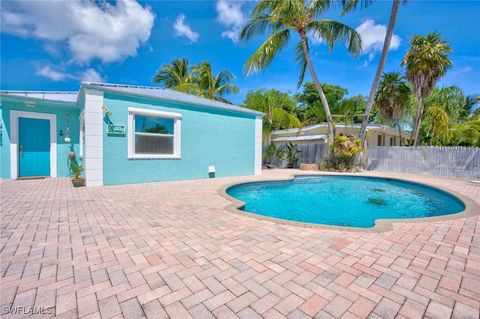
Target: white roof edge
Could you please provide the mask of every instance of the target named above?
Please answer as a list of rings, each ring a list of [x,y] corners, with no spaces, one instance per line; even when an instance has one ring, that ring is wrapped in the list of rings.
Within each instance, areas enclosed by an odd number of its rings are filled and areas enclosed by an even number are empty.
[[[325,139],[328,137],[325,135],[300,135],[298,136],[286,136],[273,138],[272,141],[276,142],[289,141],[301,141],[316,140]]]
[[[158,87],[145,86],[135,85],[117,84],[93,82],[81,82],[81,88],[89,88],[107,91],[117,93],[122,93],[126,95],[131,95],[140,96],[153,99],[170,101],[173,102],[181,102],[193,105],[212,108],[217,109],[234,112],[241,113],[249,114],[257,116],[264,116],[264,113],[253,110],[248,109],[237,105],[232,104],[232,105],[220,102],[211,100],[194,95],[170,89],[166,89]],[[121,88],[137,88],[153,90],[159,90],[172,91],[180,94],[189,95],[195,98],[204,100],[204,103],[198,103],[193,101],[164,97],[158,97],[146,94],[142,94],[137,92],[130,92],[122,91]],[[225,106],[221,105],[225,104]]]
[[[326,127],[328,123],[319,123],[313,125],[302,128],[293,128],[289,129],[279,130],[272,132],[272,134],[276,134],[291,133],[297,132],[300,130],[303,132],[311,130],[317,128],[322,127]],[[372,129],[376,128],[381,129],[396,129],[386,125],[376,124],[369,124],[368,126],[367,124],[367,129]],[[360,128],[361,124],[357,123],[353,124],[337,123],[334,125],[337,127],[345,127]]]

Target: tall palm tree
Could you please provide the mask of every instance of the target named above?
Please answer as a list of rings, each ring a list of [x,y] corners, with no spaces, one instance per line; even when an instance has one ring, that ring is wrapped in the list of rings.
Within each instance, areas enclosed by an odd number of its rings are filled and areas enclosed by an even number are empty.
[[[384,41],[381,55],[370,91],[367,101],[362,121],[362,123],[359,135],[363,145],[365,144],[367,128],[368,123],[375,97],[383,70],[386,63],[391,41],[400,3],[400,0],[393,0],[389,21]],[[344,13],[352,10],[359,6],[365,7],[371,4],[375,0],[342,0],[344,7]]]
[[[383,118],[387,121],[391,122],[393,121],[397,127],[399,132],[400,146],[403,144],[402,139],[401,127],[399,121],[403,118],[403,114],[407,104],[411,90],[403,76],[398,72],[391,72],[387,73],[384,73],[380,82],[375,98],[375,105]]]
[[[183,58],[174,60],[168,64],[164,64],[156,73],[153,78],[153,83],[163,83],[165,87],[177,90],[185,91],[187,84],[192,83],[192,78],[191,67],[187,58]]]
[[[229,103],[223,96],[233,93],[237,93],[239,91],[238,87],[231,83],[234,79],[233,73],[226,69],[215,75],[209,62],[202,62],[194,67],[193,70],[194,79],[193,84],[190,85],[189,89],[198,95],[210,99]]]
[[[299,0],[261,0],[253,10],[252,16],[241,31],[240,38],[244,41],[250,41],[254,36],[268,34],[268,38],[252,55],[247,61],[245,67],[247,74],[265,69],[279,52],[286,47],[291,36],[292,31],[297,33],[300,39],[296,47],[296,59],[300,68],[299,87],[303,81],[307,66],[324,108],[329,129],[328,136],[330,142],[333,138],[333,122],[328,103],[313,66],[309,51],[309,34],[322,39],[329,45],[331,51],[336,41],[347,42],[348,51],[357,55],[361,53],[361,37],[353,28],[339,22],[327,19],[319,19],[320,15],[326,12],[331,4],[331,0],[315,0],[311,1]]]
[[[451,52],[451,48],[445,40],[441,39],[439,33],[433,32],[424,37],[422,36],[414,36],[412,40],[410,49],[405,56],[401,65],[405,67],[407,80],[411,83],[418,105],[413,134],[414,146],[418,146],[419,142],[420,126],[424,111],[424,104],[425,100],[430,94],[438,80],[445,75],[448,69],[452,66],[452,61],[448,58]]]

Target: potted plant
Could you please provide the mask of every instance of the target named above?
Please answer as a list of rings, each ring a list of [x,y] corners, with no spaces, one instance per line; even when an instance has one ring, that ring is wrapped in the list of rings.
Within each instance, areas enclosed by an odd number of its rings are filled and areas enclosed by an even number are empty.
[[[84,170],[82,165],[79,164],[75,161],[71,161],[71,168],[73,176],[72,181],[73,186],[76,187],[80,187],[85,185],[85,178],[81,177],[81,175],[83,171]]]
[[[300,151],[299,151],[295,145],[291,142],[289,142],[289,143],[284,146],[286,146],[285,153],[288,164],[287,168],[294,168],[296,165],[298,158],[297,160],[297,155],[302,152]]]

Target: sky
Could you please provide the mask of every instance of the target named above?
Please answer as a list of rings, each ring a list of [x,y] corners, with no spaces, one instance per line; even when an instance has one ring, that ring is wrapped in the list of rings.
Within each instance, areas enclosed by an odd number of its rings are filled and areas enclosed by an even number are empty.
[[[204,1],[143,1],[129,0],[107,1],[74,0],[66,1],[39,1],[9,0],[1,2],[1,40],[0,89],[5,90],[32,90],[77,91],[81,81],[93,81],[150,86],[155,72],[164,64],[178,58],[188,58],[192,64],[208,60],[216,73],[227,68],[236,76],[234,82],[240,89],[239,93],[225,97],[236,104],[241,104],[248,90],[263,88],[273,88],[292,93],[297,92],[298,69],[294,57],[294,47],[298,40],[296,36],[292,37],[290,43],[263,72],[247,75],[244,71],[244,63],[267,37],[258,37],[246,44],[238,40],[239,31],[248,19],[255,2],[218,0]],[[480,94],[480,1],[423,1],[411,0],[401,5],[399,12],[385,71],[401,71],[400,62],[407,51],[412,37],[436,31],[454,48],[451,57],[454,64],[438,85],[457,85],[467,94]],[[332,52],[320,39],[311,38],[311,53],[314,66],[320,81],[347,87],[349,96],[360,94],[368,95],[380,54],[391,7],[391,1],[376,1],[370,7],[342,16],[339,5],[334,6],[321,17],[340,21],[356,29],[362,35],[363,53],[357,57],[348,54],[344,43],[337,43]]]

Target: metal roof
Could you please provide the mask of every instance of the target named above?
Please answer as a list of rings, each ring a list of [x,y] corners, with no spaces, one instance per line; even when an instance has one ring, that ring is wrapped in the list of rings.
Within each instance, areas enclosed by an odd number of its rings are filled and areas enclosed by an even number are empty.
[[[82,87],[87,87],[96,88],[107,91],[141,96],[149,98],[153,98],[185,103],[208,107],[225,110],[262,116],[264,115],[263,113],[238,106],[208,99],[185,93],[165,88],[144,86],[128,85],[91,82],[82,82]]]
[[[66,91],[14,91],[4,90],[0,91],[0,95],[5,96],[9,96],[14,97],[31,99],[42,100],[57,102],[75,103],[77,102],[78,92]]]

